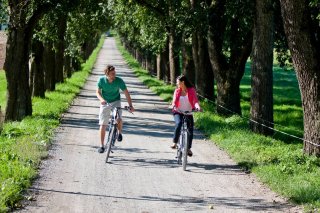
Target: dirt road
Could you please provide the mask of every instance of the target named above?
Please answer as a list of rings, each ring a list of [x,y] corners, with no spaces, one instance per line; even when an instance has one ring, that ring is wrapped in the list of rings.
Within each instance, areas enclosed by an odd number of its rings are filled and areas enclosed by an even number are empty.
[[[81,93],[64,116],[61,126],[55,137],[53,146],[49,154],[49,159],[43,162],[40,177],[30,190],[35,194],[35,200],[21,212],[135,212],[139,213],[158,212],[300,212],[299,208],[290,205],[281,198],[258,182],[253,175],[246,174],[238,168],[234,162],[222,151],[209,141],[205,141],[200,133],[196,131],[193,150],[194,156],[189,158],[188,171],[184,171],[175,162],[175,152],[169,148],[174,124],[166,103],[144,86],[139,81],[125,63],[115,46],[114,38],[107,38],[99,56],[93,71]],[[125,122],[123,142],[116,144],[116,148],[108,164],[105,163],[105,154],[96,153],[99,143],[97,117],[99,109],[99,103],[95,95],[96,82],[104,67],[110,63],[116,67],[117,75],[124,79],[132,96],[136,111],[133,116],[127,112],[123,113]]]

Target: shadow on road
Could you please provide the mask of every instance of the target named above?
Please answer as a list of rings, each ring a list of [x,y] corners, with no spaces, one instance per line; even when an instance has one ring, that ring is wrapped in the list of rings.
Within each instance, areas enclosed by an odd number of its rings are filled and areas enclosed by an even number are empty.
[[[48,189],[37,187],[31,187],[30,190],[36,193],[42,192],[46,192],[62,194],[67,194],[71,196],[79,196],[96,197],[116,199],[116,200],[125,202],[127,200],[133,200],[147,202],[159,202],[174,203],[179,210],[181,207],[185,208],[185,211],[197,211],[208,209],[208,206],[211,205],[215,208],[226,207],[231,210],[232,209],[237,210],[235,209],[249,210],[254,212],[267,211],[281,211],[291,207],[291,205],[287,204],[280,204],[276,202],[267,202],[262,199],[244,199],[240,197],[213,197],[203,198],[190,196],[186,196],[175,194],[170,194],[165,197],[161,197],[149,196],[146,195],[142,196],[116,196],[108,194],[103,194],[91,193],[75,191],[66,191],[60,190]],[[148,203],[145,204],[148,206]]]

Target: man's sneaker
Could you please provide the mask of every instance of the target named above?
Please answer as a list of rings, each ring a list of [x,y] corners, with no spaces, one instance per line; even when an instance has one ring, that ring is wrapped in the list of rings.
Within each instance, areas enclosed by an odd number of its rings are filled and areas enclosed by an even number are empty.
[[[104,153],[105,149],[104,147],[100,147],[98,150],[99,153]]]
[[[122,134],[120,133],[119,132],[117,140],[120,142],[122,141]]]

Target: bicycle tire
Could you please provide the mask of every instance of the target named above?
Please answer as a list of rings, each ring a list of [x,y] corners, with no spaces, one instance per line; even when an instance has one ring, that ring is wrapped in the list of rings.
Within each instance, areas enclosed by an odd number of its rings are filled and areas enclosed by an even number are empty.
[[[182,152],[180,147],[182,146],[179,144],[177,150],[177,155],[176,159],[177,157],[177,162],[179,165],[182,164]]]
[[[108,134],[107,148],[106,151],[106,158],[105,162],[107,163],[109,158],[112,147],[113,140],[115,140],[115,137],[116,127],[114,126],[113,125]]]
[[[188,135],[186,130],[183,135],[181,135],[184,141],[183,147],[182,150],[183,148],[182,152],[183,150],[182,155],[182,167],[185,172],[186,170],[187,163],[187,159],[188,143]]]
[[[177,152],[176,159],[177,157],[177,162],[180,166],[182,163],[182,155],[184,144],[183,129],[182,129],[180,133],[178,146],[177,148]]]

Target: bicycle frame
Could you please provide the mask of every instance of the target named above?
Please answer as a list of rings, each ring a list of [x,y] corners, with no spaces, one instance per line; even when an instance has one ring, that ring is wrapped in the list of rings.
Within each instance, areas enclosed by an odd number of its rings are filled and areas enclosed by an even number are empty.
[[[119,116],[120,118],[119,111],[119,110],[123,108],[119,107],[113,107],[112,110],[111,117],[109,125],[108,136],[105,145],[106,152],[107,154],[105,162],[107,163],[110,155],[110,152],[112,152],[112,147],[113,147],[117,137],[118,133],[118,125],[117,127],[118,121]],[[123,109],[129,110],[131,108],[126,106]]]
[[[191,112],[179,112],[183,115],[182,124],[179,140],[179,143],[176,145],[178,146],[177,151],[177,156],[176,156],[178,164],[182,164],[182,167],[184,171],[186,170],[187,160],[187,155],[189,143],[188,138],[189,138],[189,134],[187,126],[187,115],[191,115]]]
[[[112,145],[113,147],[116,140],[118,132],[117,129],[117,120],[119,116],[119,109],[121,109],[121,107],[113,107],[112,110],[111,118],[110,120],[108,134],[107,140],[105,144],[106,153],[107,153],[106,159],[105,161],[107,164],[109,156],[112,148]]]

